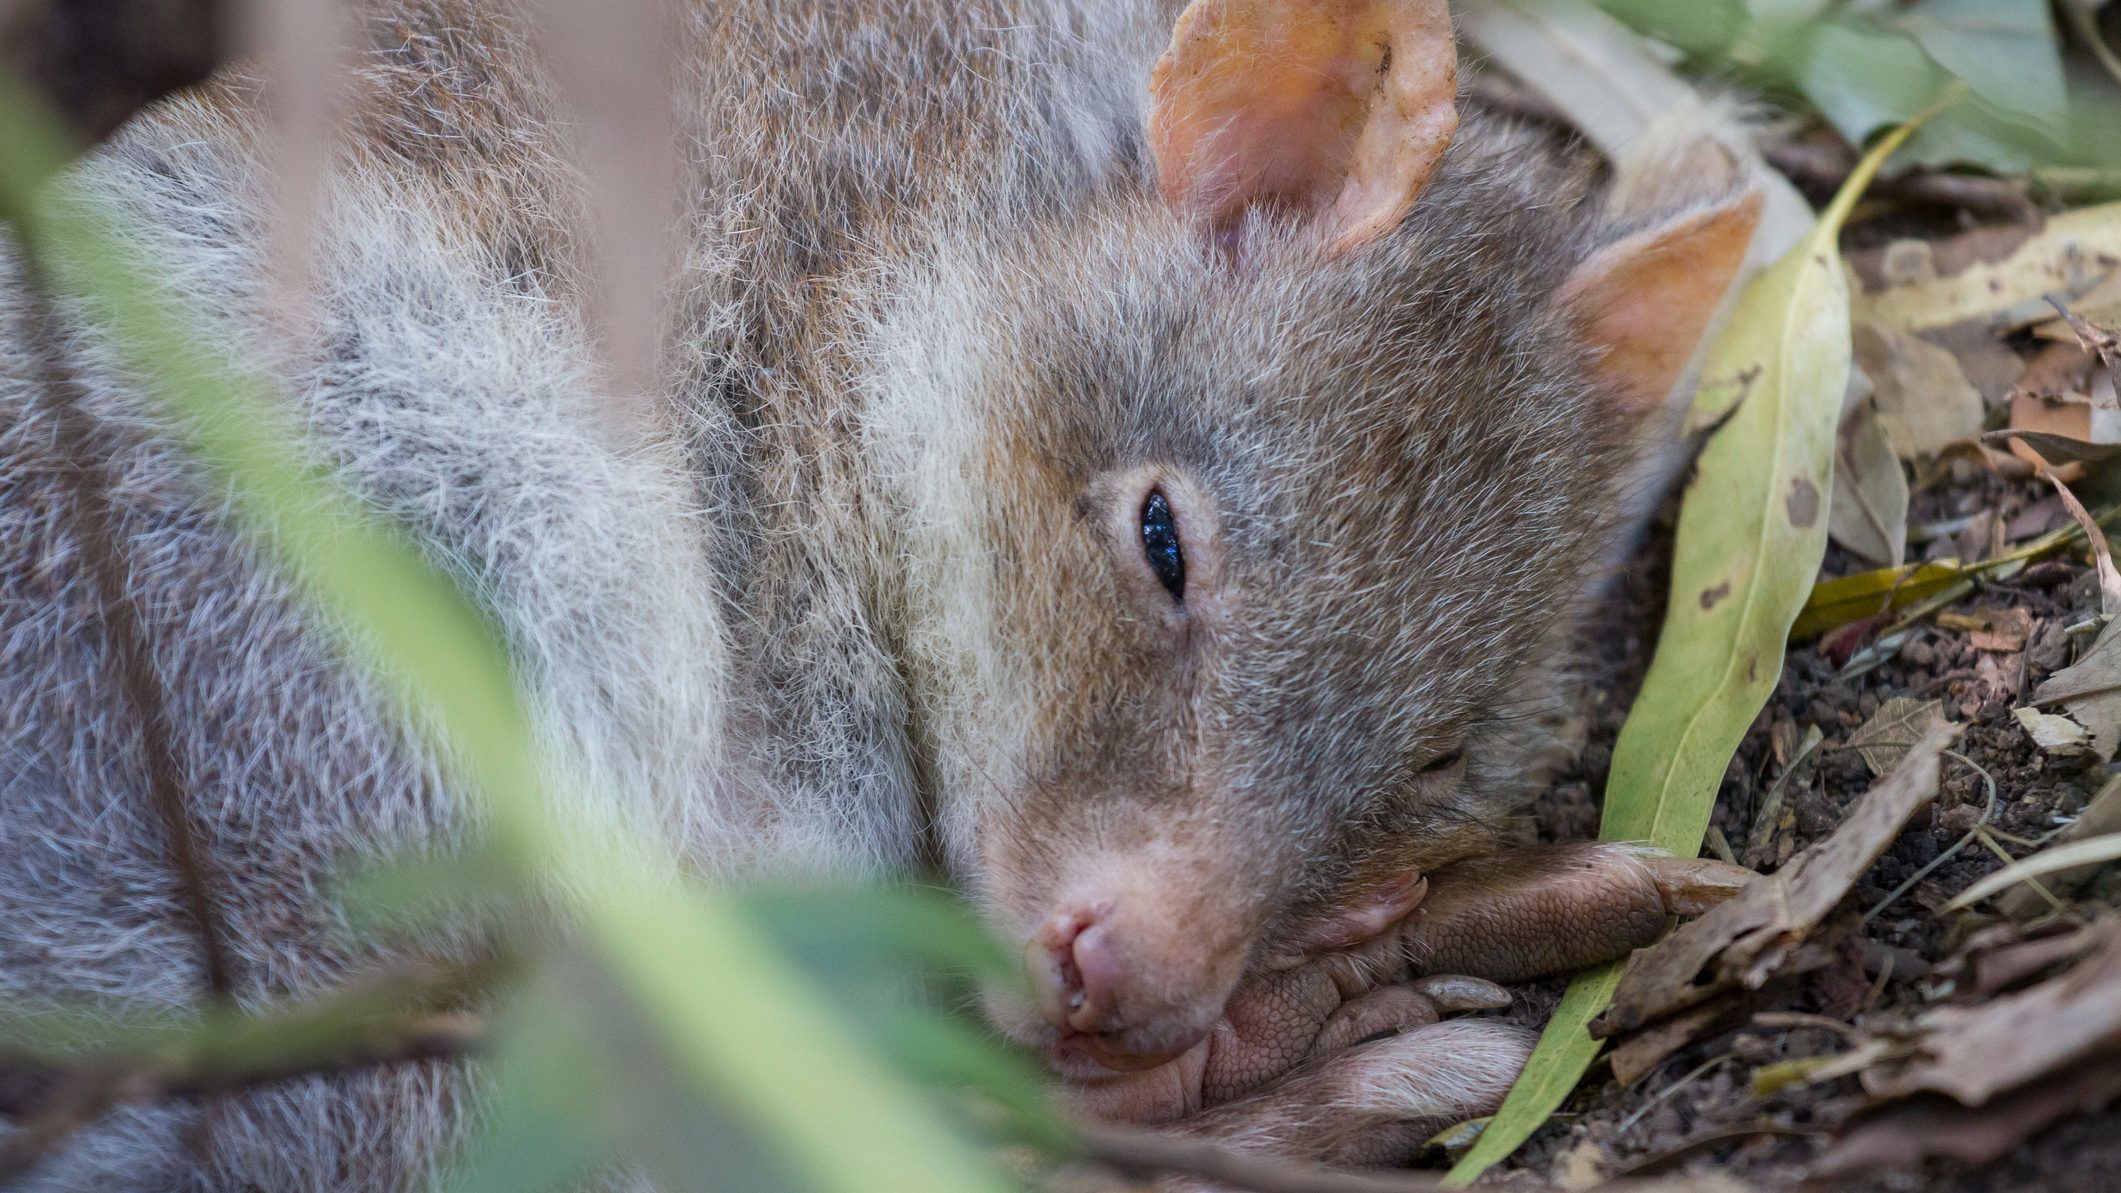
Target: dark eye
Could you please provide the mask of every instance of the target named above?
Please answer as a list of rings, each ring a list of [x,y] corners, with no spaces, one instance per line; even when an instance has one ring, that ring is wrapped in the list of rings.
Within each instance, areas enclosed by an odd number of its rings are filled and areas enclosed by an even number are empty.
[[[1180,540],[1167,497],[1161,489],[1151,490],[1141,511],[1141,532],[1145,556],[1152,572],[1174,600],[1183,603],[1185,584],[1185,569]]]
[[[1439,756],[1425,763],[1418,769],[1417,773],[1423,775],[1430,775],[1447,771],[1456,766],[1462,759],[1462,753],[1455,750]]]

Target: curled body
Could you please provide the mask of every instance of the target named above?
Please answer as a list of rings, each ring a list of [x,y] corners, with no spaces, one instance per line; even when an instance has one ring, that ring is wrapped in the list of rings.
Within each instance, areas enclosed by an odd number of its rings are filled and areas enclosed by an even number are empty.
[[[1728,171],[1683,169],[1623,200],[1474,111],[1408,212],[1353,221],[1314,194],[1341,194],[1347,159],[1277,151],[1290,130],[1193,95],[1216,122],[1178,164],[1151,140],[1152,66],[1171,41],[1176,5],[1098,0],[692,2],[673,9],[682,204],[646,409],[616,409],[601,374],[569,121],[518,17],[472,0],[392,0],[366,6],[346,138],[329,163],[313,248],[312,337],[274,339],[270,137],[257,84],[238,71],[150,110],[80,168],[71,183],[116,205],[209,336],[272,376],[327,466],[493,611],[544,730],[594,790],[673,839],[702,874],[947,872],[1025,952],[1033,1000],[996,999],[996,1023],[1053,1059],[1093,1108],[1353,1162],[1393,1153],[1342,1109],[1406,1077],[1422,1031],[1336,1066],[1311,1036],[1235,1077],[1213,1045],[1248,1006],[1298,1007],[1352,1046],[1391,965],[1331,951],[1399,934],[1395,960],[1457,938],[1412,923],[1423,875],[1492,850],[1494,824],[1530,792],[1541,717],[1560,699],[1569,625],[1670,432],[1669,398],[1750,233],[1752,203]],[[53,365],[78,382],[216,903],[239,1002],[264,1008],[361,974],[399,949],[343,933],[324,891],[349,861],[459,845],[472,830],[437,769],[245,540],[157,426],[90,307],[61,303],[57,328],[35,324],[19,260],[0,248],[0,952],[0,999],[192,1004],[203,978],[54,447]],[[129,1108],[35,1170],[33,1189],[419,1188],[464,1121],[461,1077],[437,1064],[283,1084],[230,1102],[192,1148],[193,1107]],[[1523,1044],[1476,1024],[1439,1024],[1479,1075],[1425,1086],[1438,1112],[1497,1097]],[[1355,83],[1289,110],[1338,128],[1393,59],[1359,37],[1321,51]],[[1636,883],[1661,914],[1656,875],[1618,854],[1564,858],[1557,882]],[[1421,3],[1321,4],[1358,22]],[[1219,179],[1198,195],[1169,185],[1181,167]],[[1258,1092],[1294,1067],[1278,1102]]]

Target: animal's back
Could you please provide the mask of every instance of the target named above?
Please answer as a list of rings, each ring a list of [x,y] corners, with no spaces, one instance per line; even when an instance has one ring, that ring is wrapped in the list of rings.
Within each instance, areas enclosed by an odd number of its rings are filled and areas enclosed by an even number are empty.
[[[273,370],[326,463],[495,611],[557,745],[588,764],[593,787],[672,827],[710,871],[782,856],[820,865],[897,865],[919,849],[899,682],[878,636],[877,533],[845,510],[856,485],[838,363],[814,346],[858,293],[865,264],[936,205],[1061,203],[1131,162],[1133,84],[1154,12],[1121,37],[1052,6],[881,4],[868,14],[814,3],[698,4],[681,39],[687,220],[656,394],[659,415],[644,425],[611,416],[589,327],[567,149],[524,31],[471,5],[404,3],[371,13],[347,144],[317,221],[313,340],[291,349],[272,340],[266,139],[253,86],[234,78],[157,109],[83,169],[81,185],[139,221],[141,242],[208,337]],[[0,922],[0,1001],[105,997],[166,1008],[195,1004],[204,988],[200,950],[147,781],[139,717],[122,690],[56,435],[55,401],[79,396],[116,510],[116,550],[145,634],[238,998],[254,1007],[322,988],[376,960],[377,946],[338,936],[322,891],[341,862],[406,846],[448,846],[464,817],[429,764],[168,446],[88,309],[61,305],[62,337],[40,337],[19,262],[0,255]],[[435,1067],[353,1079],[296,1081],[217,1112],[202,1167],[184,1159],[195,1108],[128,1110],[37,1171],[50,1189],[383,1188],[414,1178],[448,1128],[455,1078]],[[79,394],[44,392],[55,367]]]

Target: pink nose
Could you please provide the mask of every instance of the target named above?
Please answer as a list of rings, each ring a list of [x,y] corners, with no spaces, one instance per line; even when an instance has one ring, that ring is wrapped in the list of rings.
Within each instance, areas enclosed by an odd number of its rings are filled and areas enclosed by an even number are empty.
[[[1027,972],[1041,1016],[1063,1032],[1064,1047],[1085,1052],[1110,1068],[1126,1070],[1154,1067],[1193,1044],[1193,1038],[1160,1041],[1152,1046],[1133,1041],[1122,1013],[1128,983],[1132,980],[1108,906],[1061,913],[1048,920],[1027,944],[1024,954]]]
[[[1078,910],[1055,915],[1033,937],[1025,949],[1025,965],[1041,1015],[1062,1030],[1093,1033],[1104,1030],[1121,973],[1105,928],[1094,911]]]

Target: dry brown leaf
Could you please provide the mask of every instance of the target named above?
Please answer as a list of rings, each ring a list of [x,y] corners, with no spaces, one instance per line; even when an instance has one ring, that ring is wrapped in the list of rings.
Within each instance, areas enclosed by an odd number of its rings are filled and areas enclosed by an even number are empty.
[[[1854,1129],[1810,1170],[1814,1180],[1840,1181],[1873,1171],[1917,1169],[1930,1159],[1950,1159],[1966,1165],[1984,1165],[2005,1157],[2038,1131],[2071,1114],[2093,1112],[2121,1096],[2121,1065],[2096,1057],[2037,1085],[2014,1091],[1981,1108],[1961,1106],[1940,1098],[1927,1098],[1896,1105]]]
[[[1865,1074],[1865,1086],[1880,1097],[1902,1097],[1924,1092],[1944,1094],[1967,1106],[1981,1106],[1999,1093],[2048,1076],[2094,1055],[2121,1051],[2121,920],[2107,920],[2098,929],[2103,940],[2083,960],[2058,976],[2027,989],[1967,1007],[1939,1007],[1922,1015],[1916,1052],[1903,1063],[1882,1066]]]
[[[2070,517],[2058,499],[2050,495],[2024,507],[2005,524],[2005,536],[2008,541],[2018,542],[2038,537],[2060,528]]]
[[[1979,435],[1987,410],[1980,393],[1966,378],[1954,354],[1905,330],[1860,323],[1853,334],[1856,360],[1870,378],[1875,390],[1873,399],[1882,428],[1895,453],[1904,459],[1935,457],[1951,444]]]
[[[1683,1011],[1631,1035],[1612,1050],[1608,1059],[1614,1079],[1624,1087],[1631,1087],[1681,1049],[1714,1031],[1743,1021],[1747,1008],[1746,996],[1730,993]]]
[[[1735,987],[1759,989],[1847,895],[1854,884],[1891,843],[1915,811],[1935,797],[1939,784],[1941,755],[1959,731],[1952,725],[1934,724],[1925,733],[1891,774],[1874,786],[1832,836],[1796,855],[1779,873],[1756,880],[1740,894],[1633,957],[1616,991],[1611,1010],[1591,1026],[1594,1034],[1609,1035],[1650,1023]]]
[[[2121,742],[2121,634],[2117,634],[2114,623],[2109,623],[2083,657],[2071,666],[2053,674],[2034,690],[2033,708],[2044,711],[2058,707],[2086,731],[2095,752],[2103,759],[2111,759]]]
[[[2026,467],[2037,468],[2036,459],[2047,461],[2055,475],[2069,483],[2081,479],[2086,465],[2102,464],[2121,456],[2121,443],[2094,443],[2076,435],[2037,431],[2019,431],[2006,430],[1984,434],[1982,444],[2008,447]]]
[[[2038,472],[2054,486],[2057,497],[2083,530],[2092,551],[2102,596],[2102,612],[2110,617],[2121,614],[2121,569],[2117,569],[2107,537],[2103,529],[2046,461],[2035,452]]]
[[[2049,344],[2040,349],[2024,366],[2011,388],[2011,397],[2024,395],[2056,401],[2088,399],[2093,360],[2091,352],[2081,343],[2073,339],[2066,343]]]
[[[2037,468],[2043,459],[2054,466],[2064,480],[2076,480],[2083,472],[2077,464],[2104,456],[2092,446],[2121,441],[2121,417],[2093,405],[2090,387],[2093,357],[2080,343],[2047,345],[2028,363],[2009,394],[2009,427],[2015,434],[1999,432],[1983,437],[1983,442],[2007,447],[2018,459]]]
[[[2071,310],[2079,317],[2095,325],[2106,327],[2121,327],[2121,270],[2118,270],[2069,305]],[[2074,344],[2079,343],[2078,334],[2066,318],[2059,315],[2033,327],[2035,333],[2045,339]]]
[[[2034,630],[2034,619],[2028,610],[2019,607],[1983,610],[1982,625],[1968,634],[1968,642],[1978,650],[1999,653],[2016,653],[2024,649]]]
[[[1935,970],[1936,976],[1953,981],[1958,992],[1979,1001],[2023,985],[2060,965],[2073,965],[2104,942],[2104,930],[2099,924],[2073,927],[2051,924],[2038,935],[2029,935],[2014,922],[2002,921],[1975,932],[1954,956],[1941,963]]]
[[[2013,710],[2014,716],[2037,746],[2046,753],[2060,755],[2082,754],[2092,750],[2090,735],[2084,727],[2068,716],[2045,713],[2031,707],[2021,707]]]
[[[1878,566],[1899,566],[1905,557],[1909,492],[1907,477],[1871,401],[1859,402],[1842,421],[1837,440],[1834,483],[1829,513],[1829,533],[1836,543]]]
[[[2002,405],[2013,388],[2020,382],[2025,366],[2019,354],[1988,327],[1969,322],[1921,332],[1924,339],[1949,351],[1956,357],[1966,378],[1980,391],[1985,401],[1992,407]]]
[[[1861,758],[1873,776],[1883,776],[1897,766],[1933,722],[1943,720],[1943,703],[1939,700],[1922,700],[1902,695],[1886,700],[1866,722],[1850,733],[1844,744]]]
[[[2081,479],[2083,472],[2081,463],[2051,457],[2036,448],[2035,435],[2051,444],[2070,446],[2063,456],[2078,455],[2080,447],[2094,444],[2092,412],[2088,399],[2047,399],[2024,394],[2013,394],[2010,408],[2010,430],[2021,434],[1999,433],[1984,438],[1984,442],[2000,442],[2018,459],[2036,471],[2045,466],[2052,466],[2065,481]]]
[[[2064,302],[2050,299],[2065,323],[2085,349],[2098,358],[2106,370],[2106,380],[2113,386],[2121,386],[2121,336],[2111,330],[2112,324],[2100,325],[2088,319]],[[2107,405],[2110,409],[2113,404],[2110,394]]]

